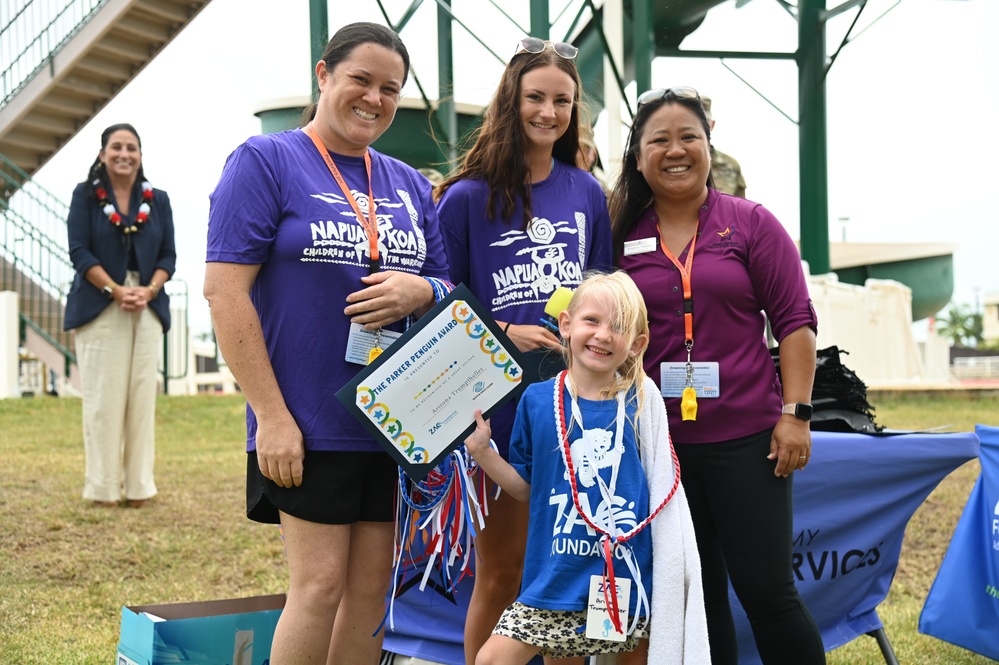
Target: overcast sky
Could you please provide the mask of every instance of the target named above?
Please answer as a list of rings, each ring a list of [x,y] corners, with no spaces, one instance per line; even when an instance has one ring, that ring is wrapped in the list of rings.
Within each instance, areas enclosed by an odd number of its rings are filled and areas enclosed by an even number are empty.
[[[829,210],[831,239],[858,242],[956,242],[954,300],[972,305],[999,291],[997,230],[999,174],[999,0],[870,0],[854,32],[864,31],[843,49],[828,75]],[[183,283],[189,294],[189,325],[194,332],[208,331],[211,322],[202,292],[208,199],[230,151],[261,128],[254,112],[274,99],[309,95],[311,75],[308,0],[275,3],[268,0],[214,0],[162,53],[35,176],[38,183],[67,201],[98,151],[101,130],[116,122],[131,122],[141,134],[147,177],[171,196],[179,251],[176,289]],[[691,85],[714,98],[715,145],[739,159],[748,183],[747,196],[772,210],[796,239],[799,235],[797,127],[739,78],[743,78],[794,119],[797,115],[797,72],[790,62],[728,60],[738,77],[717,60],[659,59],[653,63],[653,86]],[[682,44],[687,49],[794,51],[797,42],[796,23],[775,0],[754,0],[738,10],[732,0],[710,11],[704,24]],[[495,88],[503,65],[456,26],[456,101],[485,104]],[[435,4],[427,0],[401,34],[412,55],[413,71],[432,97],[436,90]],[[494,51],[506,57],[523,32],[484,0],[453,2],[457,14]],[[331,31],[352,20],[384,21],[374,1],[330,4]],[[831,22],[827,33],[830,52],[838,46],[856,11],[852,9]],[[529,25],[528,0],[500,3],[523,27]],[[397,21],[412,0],[384,0],[391,17]],[[598,143],[610,131],[602,119],[598,124]],[[567,3],[550,0],[553,15]],[[404,93],[418,98],[412,79]]]

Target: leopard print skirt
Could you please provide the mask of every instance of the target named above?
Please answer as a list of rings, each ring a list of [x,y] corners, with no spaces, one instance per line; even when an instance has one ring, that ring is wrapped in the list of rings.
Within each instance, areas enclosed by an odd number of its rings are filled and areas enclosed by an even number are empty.
[[[579,657],[607,653],[617,653],[633,651],[638,644],[639,639],[648,637],[648,619],[641,616],[635,631],[622,642],[590,639],[585,634],[586,612],[537,609],[515,601],[503,613],[493,632],[540,648],[541,655],[556,659]]]

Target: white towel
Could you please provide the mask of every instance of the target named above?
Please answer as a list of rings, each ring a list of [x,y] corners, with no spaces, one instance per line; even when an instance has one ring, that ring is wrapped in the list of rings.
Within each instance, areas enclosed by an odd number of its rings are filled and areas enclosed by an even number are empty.
[[[653,584],[648,665],[710,665],[710,656],[699,559],[693,527],[685,494],[681,485],[669,503],[651,523],[653,550]],[[674,469],[671,455],[666,411],[658,388],[651,379],[645,378],[645,401],[639,419],[640,450],[650,492],[650,510],[654,510],[673,487]],[[610,665],[616,662],[615,653],[596,656],[596,665]]]

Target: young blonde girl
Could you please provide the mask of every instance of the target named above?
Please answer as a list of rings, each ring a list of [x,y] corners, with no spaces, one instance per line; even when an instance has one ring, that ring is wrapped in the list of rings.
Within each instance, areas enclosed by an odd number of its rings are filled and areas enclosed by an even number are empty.
[[[559,317],[559,330],[568,369],[552,380],[528,386],[518,407],[507,463],[491,444],[489,423],[476,413],[477,428],[466,440],[466,448],[489,476],[516,499],[529,503],[531,516],[521,594],[505,612],[475,661],[477,665],[524,664],[539,652],[547,659],[579,659],[590,654],[619,653],[618,663],[710,663],[696,547],[689,514],[669,436],[663,400],[643,369],[642,359],[649,337],[646,306],[633,281],[622,272],[588,275],[576,290],[566,310]],[[624,622],[608,613],[587,619],[587,607],[602,598],[609,606],[624,605],[624,594],[591,595],[591,585],[613,581],[630,580],[630,597]],[[612,633],[622,641],[603,639]]]

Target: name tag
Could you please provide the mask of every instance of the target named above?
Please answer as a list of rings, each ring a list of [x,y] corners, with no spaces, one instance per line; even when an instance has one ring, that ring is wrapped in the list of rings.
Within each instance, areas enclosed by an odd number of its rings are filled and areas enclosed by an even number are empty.
[[[698,398],[720,398],[719,367],[719,362],[693,362],[692,382]],[[681,397],[683,391],[686,386],[686,362],[663,362],[660,367],[661,377],[660,381],[662,397]]]
[[[631,579],[616,577],[615,581],[620,624],[624,632],[618,632],[615,628],[610,614],[611,610],[605,599],[605,582],[602,575],[592,575],[590,585],[587,609],[586,631],[585,636],[589,639],[620,642],[625,641],[627,628],[627,612],[629,607]],[[609,590],[608,596],[614,592]]]
[[[368,331],[361,324],[351,323],[346,349],[345,358],[346,362],[362,365],[369,364],[371,350],[376,345],[383,350],[388,349],[395,340],[401,337],[402,333],[383,329],[379,331]]]
[[[629,256],[655,251],[658,245],[658,240],[654,237],[650,237],[631,241],[625,241],[623,251],[624,256]]]

